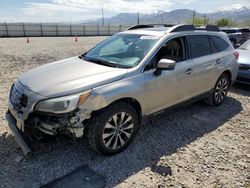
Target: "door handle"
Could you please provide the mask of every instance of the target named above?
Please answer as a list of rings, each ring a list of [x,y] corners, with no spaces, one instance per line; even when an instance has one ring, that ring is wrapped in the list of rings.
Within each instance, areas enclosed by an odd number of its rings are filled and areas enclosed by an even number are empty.
[[[222,60],[221,59],[217,59],[216,62],[216,64],[221,64],[222,62]]]
[[[188,69],[184,72],[188,75],[190,75],[192,73],[192,69],[190,68]]]

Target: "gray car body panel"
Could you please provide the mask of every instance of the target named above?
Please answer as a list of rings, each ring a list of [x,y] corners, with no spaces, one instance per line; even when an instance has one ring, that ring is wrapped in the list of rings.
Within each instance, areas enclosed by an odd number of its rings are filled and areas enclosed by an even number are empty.
[[[241,68],[238,73],[237,82],[246,84],[250,84],[250,51],[246,50],[237,49],[237,50],[239,53],[239,58],[238,62],[240,67],[244,67],[243,69]]]
[[[29,71],[21,76],[19,80],[23,85],[34,92],[38,93],[42,95],[50,98],[68,95],[91,89],[120,79],[127,73],[127,69],[122,69],[109,67],[89,62],[86,61],[77,57],[74,57],[41,66]]]
[[[237,49],[238,53],[239,51],[239,56],[238,63],[241,64],[250,65],[250,51],[246,50]]]

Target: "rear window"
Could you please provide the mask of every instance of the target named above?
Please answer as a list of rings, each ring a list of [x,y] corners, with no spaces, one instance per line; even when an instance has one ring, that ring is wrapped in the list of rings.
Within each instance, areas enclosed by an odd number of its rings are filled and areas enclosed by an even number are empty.
[[[227,30],[223,30],[221,31],[228,33],[226,34],[231,34],[240,32],[240,30],[232,29],[231,30],[229,29]]]
[[[191,35],[193,36],[189,36],[189,40],[190,40],[192,56],[193,58],[197,58],[203,56],[205,56],[211,54],[211,49],[209,41],[208,36],[204,35]]]
[[[244,32],[249,33],[250,31],[249,29],[240,29],[241,32]]]
[[[221,52],[226,50],[229,46],[229,45],[225,40],[220,37],[216,36],[210,36],[212,40],[215,45],[218,52]]]

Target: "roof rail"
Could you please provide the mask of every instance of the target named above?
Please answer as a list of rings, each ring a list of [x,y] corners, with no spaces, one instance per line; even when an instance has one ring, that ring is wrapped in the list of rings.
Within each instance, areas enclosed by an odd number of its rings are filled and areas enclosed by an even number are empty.
[[[219,32],[220,30],[218,26],[214,25],[206,25],[206,27],[202,26],[204,27],[198,27],[197,30],[201,30],[214,31]]]
[[[134,26],[133,26],[127,29],[127,30],[131,30],[145,28],[151,28],[155,26],[151,25],[136,25]]]
[[[128,30],[140,29],[145,28],[151,28],[159,26],[163,27],[167,27],[169,28],[165,31],[168,33],[178,32],[187,31],[201,30],[212,31],[219,32],[220,30],[218,26],[214,25],[206,25],[206,27],[195,27],[194,25],[190,24],[181,24],[177,25],[173,24],[146,24],[144,25],[136,25],[129,28]]]
[[[144,28],[151,28],[159,26],[162,27],[172,27],[176,25],[177,24],[147,24],[143,25],[136,25],[129,28],[127,30],[141,29]]]
[[[208,31],[215,31],[219,32],[220,30],[218,26],[214,25],[207,25],[205,29]]]
[[[195,26],[193,25],[192,25],[181,24],[177,25],[171,28],[166,32],[170,33],[174,32],[189,31],[196,30]]]

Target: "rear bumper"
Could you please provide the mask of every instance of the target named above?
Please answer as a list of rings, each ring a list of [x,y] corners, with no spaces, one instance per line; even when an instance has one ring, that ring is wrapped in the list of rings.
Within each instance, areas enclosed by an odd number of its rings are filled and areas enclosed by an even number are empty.
[[[17,126],[16,120],[10,112],[7,112],[6,115],[6,119],[8,122],[9,127],[13,133],[16,141],[18,145],[19,145],[22,150],[24,154],[25,155],[26,155],[31,152],[31,149],[28,144],[25,140],[26,139],[24,135],[21,131]]]

